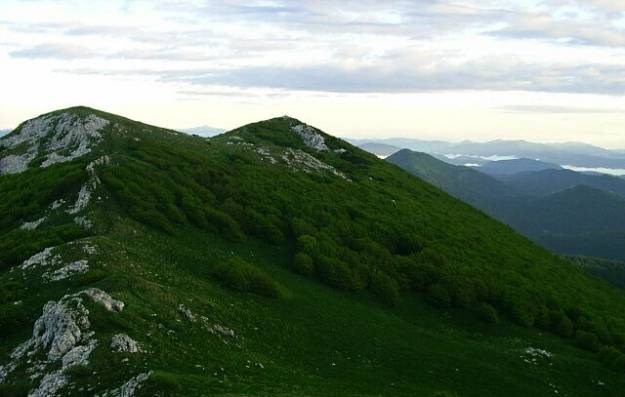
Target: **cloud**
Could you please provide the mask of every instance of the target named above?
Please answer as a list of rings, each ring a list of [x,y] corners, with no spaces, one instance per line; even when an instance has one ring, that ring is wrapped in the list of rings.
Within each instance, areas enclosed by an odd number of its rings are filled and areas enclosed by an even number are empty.
[[[134,70],[70,69],[61,70],[66,73],[81,74],[132,76],[150,76],[156,80],[167,83],[181,83],[193,86],[214,87],[220,86],[241,89],[266,88],[264,89],[341,93],[414,93],[459,90],[490,91],[524,91],[566,93],[585,93],[615,95],[625,95],[625,78],[620,67],[588,64],[579,66],[526,64],[512,60],[483,59],[483,60],[458,64],[430,63],[417,64],[388,61],[365,67],[347,67],[337,64],[330,64],[299,67],[254,66],[229,69],[203,68],[193,69],[140,69]]]
[[[29,33],[23,42],[33,43],[32,37],[46,37],[44,44],[17,49],[9,53],[13,58],[83,60],[76,68],[62,68],[64,73],[133,77],[144,76],[161,82],[208,87],[222,86],[237,89],[260,88],[303,91],[365,93],[395,93],[455,90],[532,91],[590,93],[620,95],[625,94],[623,72],[625,33],[615,22],[620,2],[608,0],[552,0],[527,3],[509,0],[467,0],[460,2],[441,0],[406,1],[347,0],[340,2],[321,0],[307,2],[226,0],[219,2],[125,2],[125,8],[112,11],[120,17],[111,26],[96,16],[78,23],[70,20],[45,22],[9,21],[0,22],[16,35]],[[134,13],[149,23],[133,24],[125,15]],[[583,51],[592,46],[601,57],[585,57]],[[119,4],[112,0],[103,4]]]
[[[48,43],[13,51],[9,53],[12,57],[18,58],[37,59],[58,59],[62,60],[85,59],[97,56],[97,53],[86,47],[69,44]]]
[[[563,40],[569,43],[586,45],[620,47],[625,46],[625,31],[615,29],[606,24],[575,22],[556,20],[551,15],[540,14],[538,15],[523,15],[518,17],[506,27],[490,32],[490,34],[495,36],[522,39],[528,38],[535,39]]]
[[[559,106],[547,105],[510,105],[508,106],[499,107],[498,109],[507,112],[519,113],[542,114],[590,114],[613,113],[623,114],[623,109],[588,107]]]

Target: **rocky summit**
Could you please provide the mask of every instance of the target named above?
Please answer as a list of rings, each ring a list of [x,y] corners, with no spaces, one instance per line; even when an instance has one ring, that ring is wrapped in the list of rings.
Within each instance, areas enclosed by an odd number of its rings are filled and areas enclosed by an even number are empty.
[[[286,116],[250,124],[211,138],[188,135],[89,108],[79,107],[56,111],[25,122],[0,140],[0,396],[349,396],[619,396],[625,387],[625,296],[614,287],[532,243],[509,228],[408,173],[308,124]]]

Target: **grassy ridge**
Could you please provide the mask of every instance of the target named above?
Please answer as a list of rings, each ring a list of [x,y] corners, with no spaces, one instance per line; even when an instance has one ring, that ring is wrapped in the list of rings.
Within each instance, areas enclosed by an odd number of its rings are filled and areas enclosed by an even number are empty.
[[[48,299],[58,299],[58,291],[71,291],[87,285],[101,288],[127,303],[128,310],[114,318],[94,308],[96,333],[104,338],[122,329],[150,347],[150,354],[129,357],[129,363],[111,369],[106,349],[96,350],[94,360],[100,384],[112,384],[132,369],[155,369],[151,387],[182,395],[220,394],[291,395],[429,395],[443,389],[463,395],[548,395],[556,390],[571,395],[617,395],[623,373],[613,372],[597,360],[597,350],[610,368],[619,369],[625,338],[623,292],[587,275],[577,267],[542,250],[507,227],[395,167],[330,136],[324,136],[329,150],[320,153],[306,147],[290,129],[297,120],[281,118],[253,124],[209,140],[179,134],[98,112],[112,122],[102,145],[87,158],[49,170],[30,170],[18,176],[34,181],[22,186],[12,178],[0,177],[15,197],[34,194],[47,186],[47,178],[57,181],[105,153],[111,163],[98,170],[102,200],[90,208],[99,255],[87,274],[57,284],[55,289],[41,288],[36,277],[26,280],[27,290],[6,270],[0,276],[0,283],[8,292],[0,307],[5,318],[20,321],[3,330],[2,358],[27,335],[29,326]],[[39,245],[19,250],[26,258],[45,242],[37,235],[70,220],[59,219],[28,235]],[[529,347],[546,348],[553,356],[537,358]],[[62,191],[72,198],[82,182],[78,180]],[[2,230],[5,238],[22,220],[17,217]],[[74,375],[79,385],[91,382],[79,369]],[[182,314],[180,303],[196,314],[194,322]],[[46,199],[27,216],[35,216],[45,205]]]

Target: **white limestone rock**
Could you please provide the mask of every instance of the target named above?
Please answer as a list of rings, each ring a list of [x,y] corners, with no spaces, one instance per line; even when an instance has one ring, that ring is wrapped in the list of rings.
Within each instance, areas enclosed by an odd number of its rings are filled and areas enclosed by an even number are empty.
[[[297,124],[291,126],[291,131],[293,132],[301,138],[305,145],[317,151],[324,151],[328,150],[325,140],[323,136],[318,130],[311,126],[304,124]]]
[[[65,204],[65,200],[61,199],[57,199],[59,200],[55,200],[50,206],[50,209],[53,210],[55,210],[59,208],[64,204]]]
[[[83,290],[82,293],[90,297],[94,301],[104,306],[108,311],[113,312],[121,312],[125,306],[123,302],[119,300],[113,299],[110,295],[103,291],[99,289],[95,288],[88,288],[90,289]]]
[[[111,349],[115,352],[130,353],[136,353],[142,351],[138,343],[125,333],[120,333],[122,334],[117,334],[113,336],[110,345]]]
[[[38,387],[29,392],[29,396],[52,396],[69,382],[64,370],[76,365],[87,365],[89,356],[97,346],[97,341],[93,338],[94,332],[89,331],[90,326],[88,309],[84,306],[83,295],[88,296],[111,311],[115,308],[119,311],[123,308],[123,303],[110,297],[107,293],[98,289],[93,288],[73,294],[66,295],[57,301],[50,301],[44,306],[42,314],[33,327],[33,333],[30,339],[16,347],[10,354],[10,362],[0,368],[0,383],[3,383],[8,375],[15,370],[20,362],[26,358],[31,365],[32,380],[44,375]],[[42,373],[47,366],[61,361],[61,368],[47,373]],[[38,352],[42,352],[45,357],[44,361],[37,360]]]
[[[44,282],[57,281],[62,280],[67,278],[78,274],[82,274],[86,273],[89,269],[88,260],[79,260],[67,264],[60,268],[52,272],[45,272],[42,276]]]
[[[13,174],[20,173],[28,169],[28,164],[37,156],[31,153],[26,153],[21,155],[9,155],[4,157],[0,159],[0,174]]]
[[[34,221],[28,222],[23,223],[20,227],[21,230],[33,230],[40,226],[46,219],[45,215],[44,217],[41,218]]]
[[[346,175],[336,169],[332,166],[301,150],[296,150],[291,148],[287,148],[281,158],[284,163],[291,169],[303,171],[308,173],[323,172],[328,172],[336,176],[338,176],[346,180],[349,180]]]
[[[45,375],[37,388],[29,392],[28,397],[48,397],[53,396],[68,383],[68,378],[61,369],[56,371],[52,372]]]
[[[67,210],[67,213],[72,214],[76,214],[85,209],[89,203],[91,198],[91,192],[88,185],[86,184],[81,187],[81,189],[78,194],[77,199],[73,206]]]
[[[184,304],[180,304],[178,308],[179,313],[180,313],[186,317],[189,321],[194,322],[196,321],[196,317],[189,308],[187,308]]]
[[[219,324],[214,324],[209,330],[211,333],[219,335],[228,337],[233,338],[235,337],[235,332],[231,329],[227,327],[223,326]]]
[[[29,268],[40,267],[47,267],[57,265],[60,263],[61,259],[59,255],[54,255],[53,253],[56,247],[48,247],[42,251],[32,256],[23,262],[19,267],[20,269],[24,270]]]
[[[108,125],[109,121],[93,114],[86,117],[81,117],[75,114],[67,112],[56,115],[46,115],[27,121],[20,130],[0,139],[0,148],[21,150],[23,144],[25,148],[22,154],[11,154],[0,159],[0,174],[18,173],[27,169],[29,163],[38,156],[46,156],[40,167],[44,168],[53,164],[70,161],[89,153],[94,145],[101,141],[101,130]]]
[[[87,365],[89,356],[97,346],[97,340],[92,339],[85,345],[76,346],[68,352],[62,357],[62,367],[66,368],[77,365]]]
[[[145,373],[141,373],[134,377],[129,380],[118,388],[106,392],[100,397],[133,397],[138,389],[139,390],[143,383],[149,379],[153,372],[151,371]]]
[[[59,302],[52,301],[48,302],[44,307],[42,316],[35,322],[33,333],[33,342],[35,347],[40,346],[48,350],[47,356],[49,361],[54,361],[60,359],[75,346],[78,342],[82,341],[83,335],[90,325],[88,318],[89,313],[86,307],[84,306],[80,297],[75,295],[71,295],[63,298]]]

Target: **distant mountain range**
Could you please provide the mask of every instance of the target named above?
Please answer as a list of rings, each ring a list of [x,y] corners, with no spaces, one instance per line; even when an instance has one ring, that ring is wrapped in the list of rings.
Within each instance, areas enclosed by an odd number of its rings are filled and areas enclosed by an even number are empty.
[[[2,136],[7,134],[12,130],[8,129],[0,129],[0,136]]]
[[[498,178],[505,182],[509,186],[522,193],[535,196],[546,196],[579,185],[584,185],[620,195],[625,197],[625,179],[613,176],[602,174],[587,174],[564,169],[546,169],[533,172],[525,172],[509,175],[499,175]]]
[[[554,170],[563,169],[558,164],[529,159],[522,158],[516,159],[495,161],[491,161],[484,164],[483,166],[479,167],[479,171],[488,174],[498,176],[517,174],[521,172],[531,172],[549,170]]]
[[[431,154],[447,162],[460,165],[472,164],[477,165],[482,165],[491,160],[511,159],[518,158],[536,159],[545,162],[553,163],[563,166],[567,165],[580,167],[599,168],[625,169],[625,151],[619,150],[610,150],[582,143],[561,143],[547,144],[530,142],[519,140],[498,140],[487,142],[479,142],[465,141],[456,143],[441,141],[429,141],[405,138],[390,138],[386,139],[354,140],[351,141],[360,146],[373,144],[373,143],[393,146]],[[381,155],[382,153],[371,151],[375,154]]]
[[[505,171],[490,175],[480,172],[487,167],[467,167],[448,164],[427,154],[404,149],[387,158],[390,162],[446,191],[450,194],[482,210],[512,227],[538,243],[556,252],[573,255],[583,255],[625,260],[625,180],[607,175],[585,174],[557,168],[552,165],[541,163],[548,168],[526,171],[529,162],[509,162],[503,161],[489,163],[490,170]],[[536,162],[530,162],[529,167],[536,167]],[[513,174],[514,169],[522,171]]]
[[[371,153],[375,154],[379,157],[384,158],[393,154],[402,149],[397,146],[382,143],[370,142],[366,142],[362,144],[359,147]]]
[[[212,137],[226,132],[226,130],[224,129],[207,126],[200,126],[196,127],[182,129],[179,129],[178,131],[190,134],[206,137]]]

